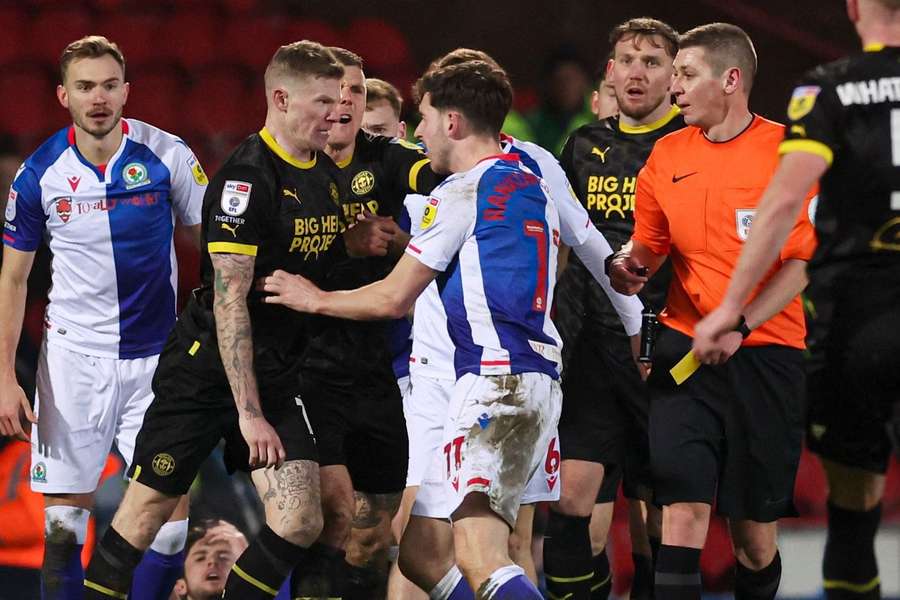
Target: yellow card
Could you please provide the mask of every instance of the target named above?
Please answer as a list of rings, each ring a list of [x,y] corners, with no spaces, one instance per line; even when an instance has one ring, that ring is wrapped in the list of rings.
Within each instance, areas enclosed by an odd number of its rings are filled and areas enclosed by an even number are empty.
[[[702,365],[691,350],[674,366],[670,369],[670,373],[677,385],[681,385],[686,380]]]

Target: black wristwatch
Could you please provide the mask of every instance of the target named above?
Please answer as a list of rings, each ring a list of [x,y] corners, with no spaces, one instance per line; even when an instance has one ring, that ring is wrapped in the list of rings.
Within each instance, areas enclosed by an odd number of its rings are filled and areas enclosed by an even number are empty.
[[[740,318],[738,323],[734,330],[740,332],[744,340],[751,335],[751,330],[747,324],[746,319],[744,315],[740,315]]]

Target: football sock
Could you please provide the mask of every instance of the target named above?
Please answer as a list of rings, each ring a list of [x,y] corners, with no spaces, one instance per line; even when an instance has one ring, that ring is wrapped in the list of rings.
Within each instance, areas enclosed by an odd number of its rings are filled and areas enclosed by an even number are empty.
[[[544,569],[547,591],[555,597],[579,599],[589,598],[594,576],[592,563],[589,527],[590,517],[577,517],[560,514],[550,509],[543,547]]]
[[[782,568],[780,554],[776,549],[776,554],[769,565],[758,571],[749,569],[737,561],[735,569],[735,600],[774,600],[780,583]]]
[[[828,502],[828,531],[823,564],[823,575],[826,600],[851,600],[876,599],[880,598],[880,580],[874,547],[874,540],[881,518],[881,504],[868,511],[854,511],[838,507]]]
[[[284,580],[295,566],[309,554],[309,550],[283,539],[265,525],[256,538],[234,564],[226,582],[225,597],[243,600],[270,600],[277,595],[277,591]]]
[[[663,544],[660,548],[655,572],[654,593],[655,600],[700,600],[701,594],[701,579],[699,567],[701,549],[697,549]]]

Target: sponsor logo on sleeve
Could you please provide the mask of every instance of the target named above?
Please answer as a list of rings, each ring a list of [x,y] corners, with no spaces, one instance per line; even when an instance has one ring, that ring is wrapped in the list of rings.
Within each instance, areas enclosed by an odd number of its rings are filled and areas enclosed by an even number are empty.
[[[816,219],[816,214],[819,197],[816,194],[810,201],[808,208],[808,218],[810,223],[815,227]]]
[[[248,182],[232,180],[227,180],[224,185],[220,203],[222,210],[227,214],[231,216],[240,216],[245,212],[248,206],[252,187],[252,184]]]
[[[433,225],[437,212],[440,201],[439,199],[433,197],[428,200],[425,206],[420,228],[424,230]]]
[[[195,156],[191,156],[187,162],[191,170],[194,179],[197,184],[203,186],[207,185],[209,183],[208,178]]]
[[[16,206],[17,192],[11,188],[10,190],[5,211],[5,220],[9,222],[14,221],[16,214]]]
[[[818,86],[798,86],[793,92],[789,104],[787,112],[788,117],[793,121],[799,120],[805,116],[813,109],[817,97],[822,89]]]
[[[746,241],[749,235],[755,213],[755,209],[736,209],[735,213],[736,219],[736,229],[739,240]]]

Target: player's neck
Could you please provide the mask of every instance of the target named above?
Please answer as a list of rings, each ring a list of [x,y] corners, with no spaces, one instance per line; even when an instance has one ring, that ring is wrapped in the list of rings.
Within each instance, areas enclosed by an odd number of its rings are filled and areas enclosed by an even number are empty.
[[[293,143],[288,135],[276,124],[267,119],[265,127],[277,144],[282,149],[295,160],[305,163],[311,161],[315,155],[315,150],[308,145]]]
[[[325,152],[335,163],[339,165],[348,161],[353,155],[355,148],[355,136],[353,141],[349,145],[342,147],[335,147],[330,145],[326,146]]]
[[[717,142],[724,142],[733,139],[746,129],[754,117],[746,103],[736,103],[728,108],[723,118],[714,125],[703,129],[705,135],[710,141]]]
[[[112,157],[116,152],[121,144],[123,136],[121,121],[115,125],[111,131],[101,138],[95,137],[76,125],[74,127],[76,147],[83,157],[92,164],[97,166],[107,164]]]
[[[858,31],[864,48],[878,45],[895,47],[900,46],[900,26],[876,22],[869,25],[859,26]]]
[[[452,173],[464,172],[474,168],[477,163],[484,159],[494,155],[500,154],[502,150],[497,140],[490,137],[475,136],[471,136],[463,140],[458,141],[450,160],[450,169]]]
[[[664,101],[650,113],[642,118],[638,119],[629,116],[620,110],[619,115],[619,120],[624,126],[635,128],[653,124],[665,118],[672,109],[673,105],[668,102]]]

